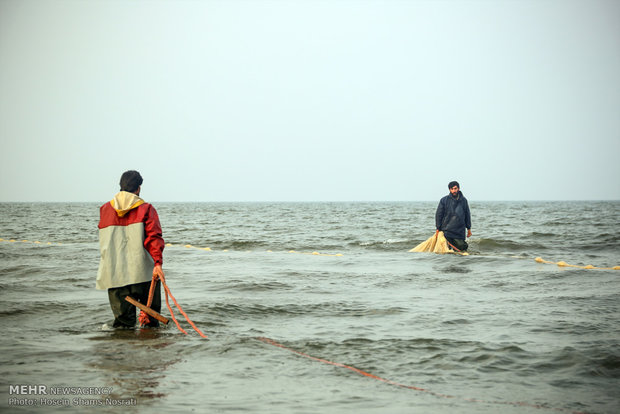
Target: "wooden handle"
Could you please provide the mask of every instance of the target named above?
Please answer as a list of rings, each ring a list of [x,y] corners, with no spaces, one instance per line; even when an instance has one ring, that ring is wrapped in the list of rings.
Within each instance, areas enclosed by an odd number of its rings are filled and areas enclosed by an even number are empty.
[[[159,321],[165,324],[169,324],[169,320],[157,312],[150,308],[137,301],[131,297],[130,296],[126,296],[125,300],[133,305],[137,307],[149,315],[153,317]]]

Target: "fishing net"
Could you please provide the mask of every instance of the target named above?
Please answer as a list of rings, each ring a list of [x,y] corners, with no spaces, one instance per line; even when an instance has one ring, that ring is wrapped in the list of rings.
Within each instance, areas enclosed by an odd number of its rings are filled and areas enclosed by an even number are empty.
[[[443,232],[441,231],[432,236],[409,251],[410,252],[429,252],[441,254],[449,253],[453,252],[448,248],[448,244]]]

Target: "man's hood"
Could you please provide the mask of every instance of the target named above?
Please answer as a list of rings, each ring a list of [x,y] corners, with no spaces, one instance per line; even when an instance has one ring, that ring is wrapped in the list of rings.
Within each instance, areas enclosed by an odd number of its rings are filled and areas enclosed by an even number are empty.
[[[123,217],[125,215],[131,210],[139,206],[144,203],[144,200],[137,196],[136,194],[124,191],[120,191],[120,192],[116,194],[114,198],[110,203],[117,213],[119,217]]]

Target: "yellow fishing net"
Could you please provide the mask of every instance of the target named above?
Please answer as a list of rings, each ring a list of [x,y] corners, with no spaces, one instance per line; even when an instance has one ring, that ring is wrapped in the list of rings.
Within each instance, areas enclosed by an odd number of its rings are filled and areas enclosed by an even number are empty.
[[[440,254],[451,253],[453,252],[448,249],[448,244],[443,232],[441,231],[432,236],[409,251],[410,252],[431,252]]]

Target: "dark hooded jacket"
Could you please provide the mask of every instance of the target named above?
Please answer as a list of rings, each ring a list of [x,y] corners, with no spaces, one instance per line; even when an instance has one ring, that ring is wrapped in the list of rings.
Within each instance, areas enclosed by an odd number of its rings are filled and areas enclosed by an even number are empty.
[[[441,199],[437,208],[436,215],[436,229],[443,231],[446,238],[459,239],[465,240],[466,236],[466,229],[471,229],[471,217],[468,202],[463,193],[459,191],[456,197],[449,194]]]

